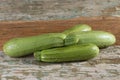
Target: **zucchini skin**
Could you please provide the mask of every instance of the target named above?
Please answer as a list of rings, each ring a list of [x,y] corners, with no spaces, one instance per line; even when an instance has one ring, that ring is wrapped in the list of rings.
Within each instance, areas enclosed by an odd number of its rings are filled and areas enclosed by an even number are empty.
[[[100,48],[109,47],[107,46],[113,45],[116,41],[116,39],[114,35],[108,32],[100,31],[87,31],[85,32],[78,32],[72,33],[68,35],[67,36],[65,39],[65,44],[66,46],[74,44],[82,44],[91,43],[96,45]]]
[[[71,33],[84,31],[91,31],[92,30],[90,26],[86,24],[79,24],[77,25],[76,25],[64,31],[63,33],[67,35]]]
[[[20,38],[15,38],[10,40],[3,46],[3,50],[5,53],[6,54],[9,56],[14,57],[19,57],[31,54],[36,51],[50,48],[64,46],[64,40],[66,36],[65,34],[59,33],[49,33],[47,34],[46,34],[35,36]]]
[[[34,52],[34,56],[38,61],[49,62],[62,62],[75,61],[79,61],[88,60],[92,58],[93,58],[98,55],[99,51],[99,49],[96,45],[92,44],[83,44],[81,45],[76,45],[68,46],[57,48],[49,49],[40,51]]]

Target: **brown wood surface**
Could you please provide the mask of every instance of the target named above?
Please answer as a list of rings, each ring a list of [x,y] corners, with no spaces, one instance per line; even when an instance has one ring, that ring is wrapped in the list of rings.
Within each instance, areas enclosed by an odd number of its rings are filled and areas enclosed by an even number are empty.
[[[91,26],[94,30],[102,30],[107,31],[112,33],[116,36],[117,40],[116,45],[119,45],[120,43],[120,39],[119,41],[120,37],[119,35],[120,31],[120,18],[114,17],[81,17],[79,18],[67,20],[62,20],[46,21],[14,21],[0,22],[0,50],[2,50],[2,47],[4,43],[8,40],[12,38],[19,37],[29,36],[41,34],[45,33],[56,32],[62,32],[62,31],[71,27],[77,24],[87,24]]]

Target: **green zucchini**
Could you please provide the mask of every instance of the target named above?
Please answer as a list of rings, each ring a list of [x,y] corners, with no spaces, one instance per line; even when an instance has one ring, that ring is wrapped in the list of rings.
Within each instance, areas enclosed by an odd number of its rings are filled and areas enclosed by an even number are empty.
[[[63,32],[63,33],[67,35],[71,33],[84,31],[91,31],[91,27],[89,25],[83,24],[79,24],[74,26],[73,27],[68,29]]]
[[[75,45],[63,47],[50,49],[40,51],[34,52],[34,58],[35,56],[36,60],[46,62],[59,62],[74,61],[79,61],[88,60],[93,58],[98,55],[99,51],[99,49],[96,45],[92,44],[84,44],[80,45]]]
[[[100,48],[108,47],[109,46],[115,43],[116,41],[116,39],[114,35],[108,32],[100,31],[88,31],[84,32],[78,32],[72,33],[66,36],[65,41],[65,45],[68,46],[66,45],[78,44],[91,43],[96,45]]]
[[[50,48],[64,46],[64,40],[66,36],[65,34],[59,33],[49,33],[47,34],[46,34],[35,36],[20,38],[15,38],[7,42],[3,47],[3,49],[5,53],[6,54],[12,57],[19,57],[23,56],[28,55],[36,51]]]

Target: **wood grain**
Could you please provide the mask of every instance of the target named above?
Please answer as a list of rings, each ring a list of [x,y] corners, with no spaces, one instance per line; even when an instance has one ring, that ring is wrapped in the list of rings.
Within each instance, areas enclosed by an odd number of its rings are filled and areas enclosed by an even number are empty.
[[[119,37],[120,29],[120,18],[116,17],[81,17],[79,18],[67,20],[62,20],[46,21],[14,21],[0,22],[0,50],[2,50],[2,47],[5,42],[12,38],[18,37],[22,37],[29,36],[37,35],[45,33],[56,32],[61,32],[77,24],[87,24],[91,26],[95,30],[102,30],[107,31],[112,33],[116,36],[117,40],[116,45],[119,45],[120,43],[120,35]]]

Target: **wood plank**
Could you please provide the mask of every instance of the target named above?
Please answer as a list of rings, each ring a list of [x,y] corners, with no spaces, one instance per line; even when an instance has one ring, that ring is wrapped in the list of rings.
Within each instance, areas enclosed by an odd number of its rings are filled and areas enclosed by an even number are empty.
[[[56,32],[61,32],[77,24],[87,24],[91,26],[95,30],[102,30],[107,31],[112,33],[116,36],[117,40],[116,45],[119,45],[120,43],[120,35],[119,37],[120,29],[120,18],[116,17],[81,17],[79,18],[67,20],[62,20],[46,21],[14,21],[0,22],[0,50],[2,50],[2,47],[4,43],[8,40],[12,38],[19,37],[29,36],[41,34],[45,33]]]

